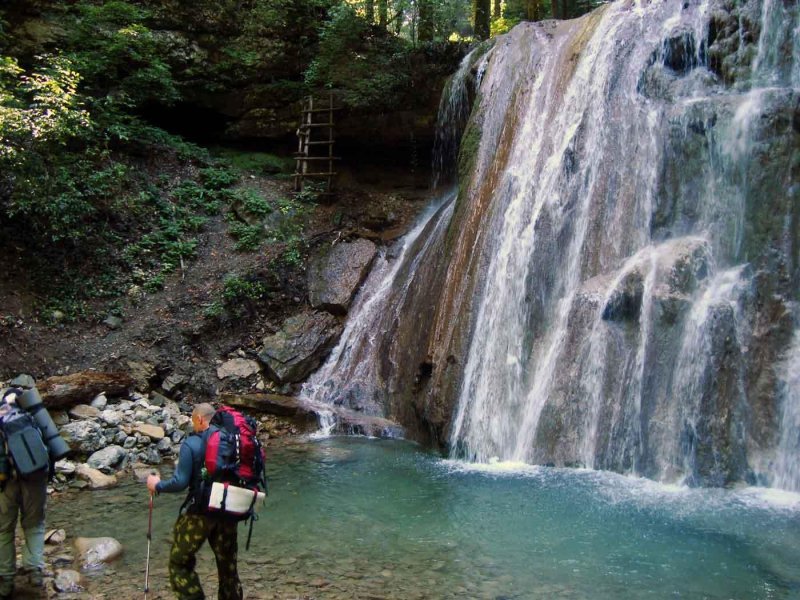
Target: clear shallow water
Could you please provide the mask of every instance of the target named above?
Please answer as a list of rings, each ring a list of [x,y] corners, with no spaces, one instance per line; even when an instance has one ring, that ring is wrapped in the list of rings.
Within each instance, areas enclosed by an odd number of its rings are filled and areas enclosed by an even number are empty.
[[[689,490],[600,472],[503,465],[477,467],[440,459],[404,442],[331,437],[307,444],[270,449],[269,470],[271,485],[268,507],[255,527],[250,552],[244,551],[245,527],[240,528],[240,564],[247,597],[254,598],[795,598],[800,597],[800,496],[766,490]],[[52,501],[50,524],[66,527],[70,535],[114,535],[127,547],[124,560],[90,576],[90,590],[121,598],[133,597],[143,584],[147,503],[143,485],[102,492],[84,492]],[[152,597],[168,597],[165,567],[170,529],[181,497],[163,495],[156,500],[151,570]],[[205,549],[199,566],[209,594],[216,584],[211,553]]]

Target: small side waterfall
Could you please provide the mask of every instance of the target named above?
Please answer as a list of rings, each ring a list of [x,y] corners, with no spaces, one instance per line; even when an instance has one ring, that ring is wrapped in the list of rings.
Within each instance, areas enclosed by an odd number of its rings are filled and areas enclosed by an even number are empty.
[[[433,241],[437,239],[450,220],[455,192],[451,190],[434,200],[418,219],[416,225],[390,249],[382,251],[356,298],[342,336],[323,366],[312,375],[302,388],[300,399],[320,408],[321,428],[329,432],[335,427],[335,416],[331,407],[344,407],[371,415],[382,416],[389,401],[384,371],[393,369],[385,363],[389,358],[386,345],[392,343],[387,334],[403,317],[401,311],[410,288],[419,284],[415,276]]]
[[[441,97],[438,112],[433,151],[433,189],[437,188],[440,183],[447,183],[453,179],[460,139],[467,122],[471,109],[474,86],[470,79],[470,70],[473,65],[473,56],[478,48],[469,52],[462,60],[457,71],[447,83]]]

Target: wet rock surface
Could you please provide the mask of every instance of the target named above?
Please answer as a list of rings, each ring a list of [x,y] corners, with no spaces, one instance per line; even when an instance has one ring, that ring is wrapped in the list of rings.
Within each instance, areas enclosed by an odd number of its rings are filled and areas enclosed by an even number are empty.
[[[263,340],[263,345],[257,356],[264,366],[269,377],[277,383],[288,383],[301,381],[320,365],[341,333],[342,326],[336,318],[328,313],[317,311],[311,311],[286,319],[279,332]]]

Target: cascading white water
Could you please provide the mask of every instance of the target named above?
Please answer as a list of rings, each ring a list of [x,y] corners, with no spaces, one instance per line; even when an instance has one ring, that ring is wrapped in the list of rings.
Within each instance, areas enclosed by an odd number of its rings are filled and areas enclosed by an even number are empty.
[[[772,486],[800,493],[800,330],[796,330],[793,341],[783,366],[782,413],[780,431],[780,439],[777,450],[774,481]]]
[[[299,398],[313,406],[321,407],[321,429],[329,432],[335,427],[335,414],[325,406],[342,405],[362,411],[367,414],[380,415],[384,409],[382,378],[380,372],[384,354],[378,346],[397,317],[404,296],[415,282],[413,277],[430,241],[437,238],[437,232],[446,226],[451,215],[455,191],[450,190],[433,201],[418,219],[412,230],[397,242],[397,246],[390,253],[385,251],[378,258],[355,300],[342,336],[326,361],[304,384]],[[400,273],[406,275],[406,279],[397,279]]]
[[[529,77],[517,97],[523,98],[511,147],[493,195],[494,217],[486,224],[485,273],[449,437],[453,456],[478,461],[499,460],[577,464],[693,483],[724,485],[746,472],[747,349],[753,325],[742,309],[754,292],[754,272],[741,264],[752,258],[747,236],[755,224],[748,221],[759,173],[753,169],[763,139],[764,115],[796,93],[798,60],[785,61],[773,45],[797,54],[798,7],[764,0],[761,33],[745,85],[724,86],[708,65],[711,2],[609,5],[586,41],[587,21],[511,34],[504,46],[532,45]],[[487,97],[520,65],[490,61],[483,83]],[[485,129],[497,126],[485,115]]]
[[[734,324],[741,323],[740,306],[741,297],[745,294],[747,285],[743,277],[743,266],[737,266],[711,277],[706,288],[700,293],[687,316],[674,375],[676,383],[673,393],[685,401],[672,405],[670,429],[679,434],[672,437],[672,447],[661,454],[661,479],[670,479],[675,474],[681,474],[683,482],[689,483],[697,470],[697,440],[704,436],[699,431],[704,414],[701,404],[704,391],[708,384],[705,380],[712,371],[709,367],[715,355],[712,338],[715,321],[728,310]],[[742,343],[740,332],[731,331],[738,336],[731,342],[738,346]]]
[[[469,74],[477,48],[470,51],[462,60],[457,70],[448,82],[442,94],[439,106],[433,151],[433,189],[437,188],[440,183],[446,183],[452,177],[457,158],[458,147],[461,135],[468,119],[471,107],[470,95],[473,88],[469,80]]]

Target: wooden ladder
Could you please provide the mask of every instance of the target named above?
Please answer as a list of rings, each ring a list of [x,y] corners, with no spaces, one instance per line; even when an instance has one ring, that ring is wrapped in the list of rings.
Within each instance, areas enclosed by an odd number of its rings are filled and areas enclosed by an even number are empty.
[[[305,178],[320,178],[325,180],[325,188],[322,194],[329,195],[333,194],[333,180],[336,174],[334,167],[335,161],[341,159],[333,155],[334,137],[334,112],[339,109],[334,107],[333,92],[329,92],[327,106],[316,106],[313,96],[307,96],[303,99],[302,104],[300,124],[297,130],[298,142],[298,150],[295,154],[296,168],[294,179],[295,191],[299,192],[303,190]],[[322,152],[313,152],[320,148]]]

